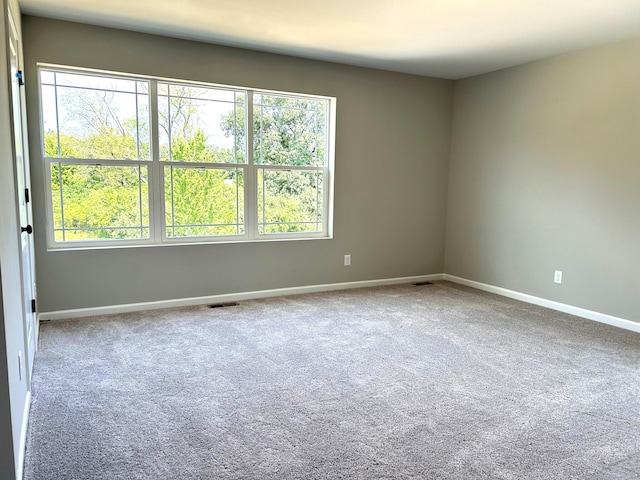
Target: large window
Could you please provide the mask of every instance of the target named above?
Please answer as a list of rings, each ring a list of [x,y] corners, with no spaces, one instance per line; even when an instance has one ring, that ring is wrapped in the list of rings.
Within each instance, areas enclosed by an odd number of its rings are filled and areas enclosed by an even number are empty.
[[[331,98],[109,74],[42,66],[40,70],[43,140],[47,179],[49,246],[64,247],[118,244],[137,244],[326,237],[330,235],[333,141],[335,100]]]

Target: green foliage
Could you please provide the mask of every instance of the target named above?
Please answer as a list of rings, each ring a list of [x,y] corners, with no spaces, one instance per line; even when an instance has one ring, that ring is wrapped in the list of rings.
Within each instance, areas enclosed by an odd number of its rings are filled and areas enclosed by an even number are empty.
[[[307,166],[324,166],[326,136],[325,135],[326,115],[324,102],[280,96],[256,94],[254,98],[253,124],[254,132],[254,159],[256,163],[266,165]],[[222,127],[226,135],[231,136],[237,131],[240,140],[244,145],[245,125],[244,107],[241,105],[237,108],[235,116],[230,114],[223,122]]]
[[[315,225],[295,222],[315,222],[322,213],[322,185],[317,183],[317,174],[312,172],[296,173],[280,170],[269,170],[267,166],[325,166],[326,133],[325,129],[326,119],[325,102],[273,95],[255,94],[254,99],[253,123],[254,135],[254,162],[266,167],[259,180],[259,223],[273,224],[263,226],[261,233],[272,233],[310,231],[317,229]],[[239,106],[234,115],[227,116],[223,121],[222,128],[229,137],[237,131],[240,143],[244,143],[245,128],[245,114],[243,106]],[[319,192],[320,204],[315,203]]]
[[[259,95],[260,104],[254,108],[254,151],[256,162],[266,167],[258,176],[259,233],[315,231],[316,225],[301,222],[316,222],[322,214],[322,174],[314,171],[305,172],[268,169],[269,165],[290,166],[322,166],[324,161],[324,132],[318,132],[318,125],[324,125],[324,107],[323,103],[275,96]],[[244,181],[242,169],[230,168],[215,169],[191,167],[190,162],[231,164],[245,162],[243,148],[217,148],[207,144],[207,135],[198,125],[198,113],[188,98],[170,97],[171,106],[165,112],[172,112],[171,120],[160,111],[160,126],[171,136],[171,153],[168,146],[161,146],[160,157],[173,162],[164,168],[165,217],[168,237],[234,235],[244,234]],[[148,169],[143,161],[139,167],[128,166],[51,164],[53,214],[57,240],[62,240],[61,228],[66,229],[64,240],[81,240],[131,238],[145,238],[149,237]],[[106,159],[149,159],[149,144],[141,142],[139,156],[135,118],[114,123],[99,107],[95,109],[99,114],[96,121],[81,134],[46,132],[44,140],[45,156],[53,158]],[[235,138],[235,146],[245,145],[244,112],[243,103],[238,103],[234,112],[222,120],[221,129],[228,138]]]
[[[148,229],[124,229],[116,227],[148,226],[148,208],[147,167],[83,165],[52,164],[51,171],[54,200],[54,224],[56,229],[65,228],[65,240],[113,239],[120,238],[140,238],[142,233],[148,237]],[[59,200],[61,195],[63,199],[64,211]]]
[[[67,134],[60,134],[60,154],[58,154],[58,139],[56,133],[50,131],[45,134],[45,156],[56,158],[107,159],[138,159],[137,146],[135,138],[128,134],[120,134],[114,129],[109,128],[99,133],[93,134],[84,138],[80,138]],[[141,144],[141,151],[149,150],[149,144]]]
[[[316,178],[322,176],[313,172],[286,171],[267,170],[258,176],[258,220],[262,233],[273,233],[315,231],[316,225],[302,222],[315,222],[322,216],[322,184],[316,190]],[[319,212],[316,207],[317,194],[320,198]],[[293,189],[299,189],[297,194]]]
[[[165,169],[165,207],[168,236],[186,236],[233,235],[243,233],[243,192],[244,184],[241,171],[216,169],[205,169],[173,166]]]
[[[233,153],[228,149],[224,149],[214,148],[206,145],[206,134],[201,130],[196,130],[193,135],[187,138],[183,137],[176,137],[172,138],[171,149],[171,157],[173,161],[201,162],[202,163],[234,163],[233,158]],[[168,158],[168,154],[164,153],[167,148],[165,147],[162,154],[164,158]]]
[[[257,103],[254,108],[254,130],[256,139],[254,143],[254,155],[257,163],[273,165],[306,166],[321,166],[324,162],[324,129],[319,127],[324,124],[324,104],[316,101],[296,99],[278,96],[257,95]]]

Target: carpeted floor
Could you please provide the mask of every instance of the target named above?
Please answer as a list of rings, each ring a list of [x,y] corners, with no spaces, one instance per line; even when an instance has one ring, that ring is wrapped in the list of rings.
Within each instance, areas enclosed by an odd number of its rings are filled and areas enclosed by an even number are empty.
[[[446,282],[426,286],[407,285],[247,301],[233,307],[210,309],[205,306],[43,323],[36,363],[24,480],[261,479],[640,479],[640,335]]]

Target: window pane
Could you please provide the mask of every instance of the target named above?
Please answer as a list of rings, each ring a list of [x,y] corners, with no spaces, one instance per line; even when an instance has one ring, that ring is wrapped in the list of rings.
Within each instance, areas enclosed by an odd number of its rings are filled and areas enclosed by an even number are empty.
[[[323,212],[323,173],[319,171],[293,171],[260,169],[258,177],[258,234],[268,234],[288,232],[322,232]]]
[[[171,166],[164,167],[165,187],[165,210],[167,226],[167,236],[174,237],[231,235],[244,235],[244,174],[242,169],[195,168]]]
[[[61,86],[68,86],[86,88],[109,91],[114,91],[130,93],[136,93],[137,81],[135,80],[106,76],[102,76],[80,73],[55,72],[55,77],[54,84]]]
[[[158,83],[159,97],[160,159],[164,161],[175,161],[217,163],[245,163],[245,147],[244,118],[245,93],[231,90]]]
[[[137,125],[137,143],[139,151],[138,154],[138,160],[151,160],[151,151],[149,125],[150,112],[149,107],[149,95],[145,93],[143,94],[137,94],[137,107],[138,117],[136,127]]]
[[[41,90],[41,100],[43,113],[44,153],[45,157],[68,157],[68,154],[60,154],[59,149],[57,127],[55,86],[43,86]]]
[[[326,153],[327,111],[328,101],[302,98],[261,94],[254,94],[254,157],[257,164],[300,166],[324,166],[326,162]]]
[[[45,156],[50,157],[96,159],[135,159],[146,160],[150,159],[148,83],[107,77],[97,77],[89,75],[41,71],[41,79],[53,82],[42,87],[43,127],[45,139]]]
[[[77,241],[115,239],[132,239],[149,238],[148,169],[144,166],[120,166],[74,165],[56,163],[51,165],[51,182],[54,228],[56,241]]]
[[[40,74],[41,85],[53,85],[55,81],[53,72],[47,71],[41,71]]]

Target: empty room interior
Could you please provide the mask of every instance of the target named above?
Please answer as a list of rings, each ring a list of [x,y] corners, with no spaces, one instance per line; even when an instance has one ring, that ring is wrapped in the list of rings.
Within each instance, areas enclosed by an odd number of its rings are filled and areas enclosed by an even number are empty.
[[[0,480],[106,479],[389,479],[640,478],[640,4],[635,0],[486,1],[274,2],[3,0],[0,111]]]

